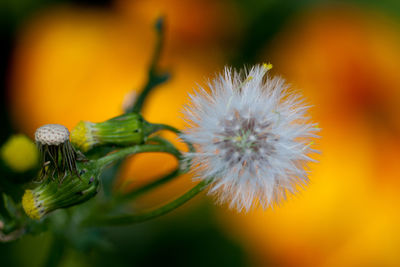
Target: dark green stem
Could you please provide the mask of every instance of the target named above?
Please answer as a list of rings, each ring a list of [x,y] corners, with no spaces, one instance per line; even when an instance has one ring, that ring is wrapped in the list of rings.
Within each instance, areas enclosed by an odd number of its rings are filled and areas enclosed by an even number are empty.
[[[55,234],[49,248],[48,255],[46,261],[43,266],[46,267],[54,267],[59,266],[60,263],[62,259],[65,249],[65,241],[62,237],[57,234]]]
[[[154,52],[151,62],[148,74],[148,79],[146,85],[145,85],[132,108],[125,113],[137,112],[139,113],[142,109],[145,101],[147,97],[152,90],[152,89],[161,84],[167,81],[170,77],[170,73],[163,73],[161,74],[157,72],[157,65],[160,58],[161,53],[164,41],[164,20],[162,17],[157,20],[155,25],[157,36],[156,46]]]
[[[178,198],[172,201],[167,204],[155,209],[146,212],[135,214],[131,214],[115,216],[103,217],[94,218],[84,224],[87,226],[105,226],[124,225],[138,223],[150,220],[166,214],[172,211],[181,206],[187,202],[201,192],[207,187],[210,182],[208,181],[202,181],[195,186],[184,194]]]

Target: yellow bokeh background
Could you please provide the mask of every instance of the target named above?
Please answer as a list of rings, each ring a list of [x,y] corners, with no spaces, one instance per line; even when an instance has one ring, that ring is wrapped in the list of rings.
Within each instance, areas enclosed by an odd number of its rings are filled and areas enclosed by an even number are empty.
[[[400,28],[395,21],[377,12],[345,6],[309,9],[292,18],[258,57],[259,62],[271,61],[274,65],[273,73],[280,74],[301,91],[313,107],[311,113],[313,120],[320,122],[322,138],[316,144],[323,153],[315,158],[320,162],[311,165],[310,186],[300,194],[291,198],[280,207],[264,211],[258,210],[243,215],[219,207],[220,223],[231,236],[243,243],[256,266],[400,266],[400,214],[398,208],[400,201],[399,179],[400,149],[400,81],[398,73],[400,65]],[[187,94],[220,71],[229,60],[229,40],[240,39],[238,11],[229,1],[167,2],[153,0],[148,1],[116,1],[112,10],[79,8],[71,6],[63,6],[46,10],[36,15],[21,29],[13,58],[10,97],[13,122],[18,129],[31,136],[37,127],[46,123],[61,123],[72,129],[80,120],[101,121],[121,113],[123,99],[132,90],[139,90],[146,80],[146,72],[155,42],[152,24],[158,15],[165,14],[167,18],[166,46],[160,68],[171,70],[173,79],[159,88],[151,95],[143,113],[147,121],[167,123],[179,128],[184,126],[180,111],[187,100]],[[176,164],[170,156],[150,154],[138,157],[124,166],[124,173],[119,185],[139,186],[158,174],[164,173]],[[171,197],[191,186],[190,177],[184,177],[157,191],[157,197],[146,198],[148,205]]]

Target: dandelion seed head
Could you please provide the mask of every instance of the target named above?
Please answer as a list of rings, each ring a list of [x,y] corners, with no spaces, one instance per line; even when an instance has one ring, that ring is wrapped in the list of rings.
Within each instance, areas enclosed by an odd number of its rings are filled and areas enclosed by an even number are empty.
[[[272,68],[271,64],[255,65],[248,71],[237,72],[228,68],[209,84],[209,91],[201,88],[191,95],[191,103],[185,108],[185,118],[189,126],[181,137],[195,145],[196,152],[186,154],[186,157],[192,159],[196,180],[212,180],[209,193],[215,195],[218,203],[228,203],[231,208],[235,208],[240,211],[248,211],[253,207],[260,206],[266,208],[286,198],[286,192],[296,192],[298,186],[306,184],[308,180],[305,169],[307,162],[313,160],[308,156],[314,152],[311,141],[319,130],[316,124],[310,123],[306,113],[308,108],[303,102],[300,95],[290,91],[288,85],[279,77],[270,78],[266,74]]]

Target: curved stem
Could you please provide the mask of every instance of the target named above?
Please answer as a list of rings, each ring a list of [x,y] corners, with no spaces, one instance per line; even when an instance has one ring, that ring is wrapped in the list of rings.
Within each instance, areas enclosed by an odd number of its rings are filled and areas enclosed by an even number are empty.
[[[116,196],[115,202],[117,203],[123,201],[131,200],[159,186],[164,184],[169,181],[182,174],[186,173],[186,171],[181,169],[179,162],[181,159],[181,155],[179,151],[168,141],[158,136],[156,136],[149,139],[148,142],[156,142],[172,149],[176,149],[176,154],[172,154],[174,155],[178,161],[178,166],[173,170],[167,174],[162,176],[146,185],[137,189],[131,191],[127,193]]]
[[[125,201],[134,199],[145,193],[162,185],[170,181],[183,173],[183,172],[180,171],[179,167],[169,173],[144,186],[137,189],[121,195],[115,197],[117,202],[121,201]]]
[[[157,64],[159,60],[161,53],[164,41],[164,20],[161,16],[156,22],[155,26],[156,30],[157,36],[156,46],[154,52],[150,65],[147,84],[145,85],[132,108],[125,113],[140,112],[146,99],[148,95],[152,90],[152,89],[161,84],[167,81],[170,77],[169,73],[158,74],[156,68],[157,70]]]
[[[156,136],[149,138],[146,143],[150,144],[155,143],[161,145],[165,145],[163,146],[169,147],[176,150],[179,155],[181,155],[180,151],[177,149],[175,147],[172,143],[165,139],[160,136]]]
[[[170,131],[178,135],[180,135],[182,132],[178,129],[172,126],[164,124],[152,124],[153,128],[154,126],[155,131],[165,130]],[[195,150],[193,144],[184,139],[181,138],[186,145],[188,146],[189,152],[194,152]]]
[[[178,176],[187,172],[188,168],[183,169],[179,166],[175,169],[169,173],[154,181],[138,189],[129,192],[123,195],[117,197],[117,202],[122,201],[131,200],[161,185],[162,185]],[[167,140],[158,136],[156,136],[149,139],[148,142],[152,142],[153,141],[171,148],[172,150],[176,148]],[[179,130],[171,126],[163,124],[153,124],[158,127],[158,130],[169,130],[175,133],[179,134],[180,132]],[[188,142],[185,142],[191,152],[195,150],[192,144]],[[180,152],[177,149],[177,154],[174,155],[178,161],[182,160]],[[176,155],[179,153],[179,156]]]
[[[172,211],[181,206],[198,194],[204,190],[208,185],[211,181],[202,181],[195,186],[184,194],[178,198],[172,201],[167,204],[153,210],[141,213],[106,217],[95,218],[85,223],[83,223],[87,226],[103,226],[124,225],[138,223],[150,220],[166,214]]]
[[[148,152],[164,152],[169,153],[175,156],[175,157],[179,157],[180,156],[180,152],[176,149],[173,147],[166,146],[161,144],[146,144],[142,145],[138,145],[125,148],[119,150],[115,152],[105,156],[97,160],[97,163],[99,168],[103,168],[108,165],[114,162],[122,159],[126,157],[127,156],[134,154]]]

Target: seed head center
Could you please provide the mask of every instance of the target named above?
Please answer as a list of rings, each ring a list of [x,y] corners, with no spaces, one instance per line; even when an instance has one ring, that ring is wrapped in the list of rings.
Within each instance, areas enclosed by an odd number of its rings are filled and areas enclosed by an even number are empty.
[[[221,156],[232,165],[234,165],[240,162],[251,162],[260,161],[264,159],[274,151],[274,146],[273,144],[277,139],[275,135],[271,133],[271,123],[267,121],[259,121],[253,116],[241,116],[239,112],[235,112],[234,118],[230,119],[228,118],[221,121],[221,131],[217,134],[218,138],[216,138],[214,143]]]

